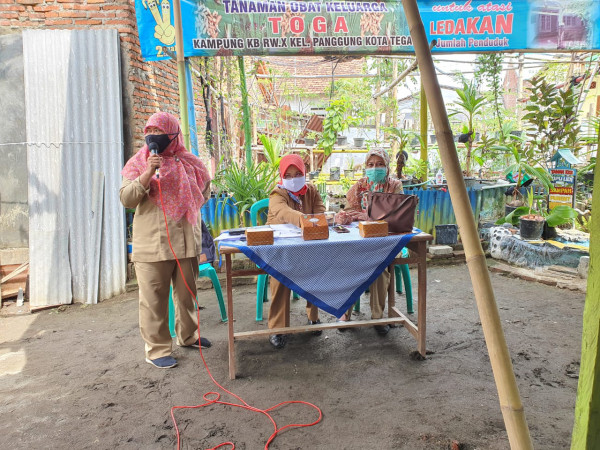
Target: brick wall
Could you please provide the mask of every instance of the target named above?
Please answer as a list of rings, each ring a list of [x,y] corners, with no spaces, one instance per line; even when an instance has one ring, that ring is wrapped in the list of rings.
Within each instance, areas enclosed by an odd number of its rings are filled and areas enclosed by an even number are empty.
[[[24,28],[67,29],[117,29],[120,37],[121,50],[125,156],[130,157],[143,143],[143,128],[148,116],[159,110],[168,111],[178,116],[179,106],[177,71],[175,63],[171,61],[146,62],[142,60],[136,22],[134,4],[133,0],[82,0],[78,1],[64,0],[0,0],[0,34],[19,33]],[[204,109],[202,105],[196,104],[196,115],[198,130],[201,137],[205,126]],[[195,86],[195,92],[201,92],[200,86]],[[203,147],[203,139],[199,139],[199,147]]]

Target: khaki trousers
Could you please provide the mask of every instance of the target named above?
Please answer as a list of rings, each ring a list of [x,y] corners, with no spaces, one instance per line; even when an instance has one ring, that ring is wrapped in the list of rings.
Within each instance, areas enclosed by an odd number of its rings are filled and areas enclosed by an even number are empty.
[[[383,318],[384,311],[388,294],[388,290],[390,281],[390,275],[389,268],[386,268],[378,278],[373,283],[369,288],[370,294],[370,306],[372,314],[372,319],[378,319]]]
[[[378,278],[369,286],[370,298],[370,306],[372,313],[372,319],[378,319],[383,318],[383,315],[385,308],[390,280],[390,275],[389,268],[386,268]],[[345,314],[348,320],[351,320],[352,313],[354,306],[353,304],[346,312]]]
[[[171,260],[155,262],[134,262],[139,289],[139,320],[140,332],[145,343],[145,351],[147,359],[154,359],[170,355],[172,350],[172,339],[169,331],[168,320],[168,304],[170,284],[173,283],[173,300],[175,313],[177,341],[179,345],[191,345],[198,339],[197,320],[194,301],[184,282],[184,278],[191,290],[196,293],[196,280],[198,276],[198,266],[197,257],[180,259],[183,278],[175,260]]]
[[[291,290],[287,287],[272,277],[269,277],[270,290],[271,294],[271,303],[269,311],[268,323],[268,327],[271,328],[289,327],[289,310]],[[306,312],[309,320],[316,321],[319,319],[318,309],[319,308],[307,301]]]

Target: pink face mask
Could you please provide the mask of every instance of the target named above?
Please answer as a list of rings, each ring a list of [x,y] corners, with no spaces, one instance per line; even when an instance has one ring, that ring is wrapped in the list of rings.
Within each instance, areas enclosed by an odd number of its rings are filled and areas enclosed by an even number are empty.
[[[289,179],[284,179],[282,180],[283,186],[285,189],[291,192],[297,192],[301,190],[304,186],[306,184],[306,180],[304,175],[302,175],[297,177]]]

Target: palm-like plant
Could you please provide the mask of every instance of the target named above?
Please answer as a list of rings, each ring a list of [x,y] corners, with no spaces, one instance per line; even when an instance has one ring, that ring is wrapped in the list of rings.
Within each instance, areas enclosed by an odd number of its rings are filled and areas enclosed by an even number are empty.
[[[247,167],[234,161],[229,166],[219,172],[213,181],[218,191],[218,196],[225,192],[229,194],[237,207],[241,225],[249,225],[249,219],[248,214],[251,206],[258,201],[267,198],[276,184],[278,176],[277,171],[265,163],[257,164],[253,162]],[[225,202],[223,202],[221,207],[225,207]]]
[[[475,137],[474,120],[485,104],[485,97],[479,95],[473,81],[469,83],[463,82],[463,88],[455,90],[460,99],[454,103],[459,107],[452,110],[450,115],[463,114],[466,118],[467,122],[463,130],[463,135],[467,137],[465,145],[467,151],[466,158],[466,170],[467,176],[471,176],[471,166],[473,142]]]

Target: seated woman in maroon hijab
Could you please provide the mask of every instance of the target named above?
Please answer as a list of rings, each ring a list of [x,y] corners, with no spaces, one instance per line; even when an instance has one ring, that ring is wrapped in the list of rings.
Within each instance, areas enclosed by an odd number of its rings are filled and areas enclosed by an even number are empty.
[[[281,224],[288,223],[300,227],[300,218],[305,214],[323,213],[325,208],[317,188],[311,184],[307,184],[305,176],[306,172],[304,163],[299,155],[288,154],[281,159],[279,168],[280,182],[270,195],[269,200],[269,208],[267,224]],[[270,329],[290,326],[289,317],[286,313],[286,306],[290,300],[290,289],[273,278],[270,278],[270,288],[272,301],[269,312],[268,325]],[[307,302],[306,310],[309,324],[316,324],[320,323],[317,307]],[[269,341],[275,348],[283,348],[286,343],[286,334],[272,334]]]

